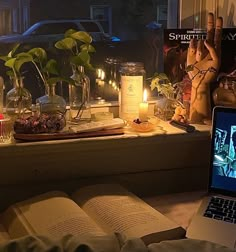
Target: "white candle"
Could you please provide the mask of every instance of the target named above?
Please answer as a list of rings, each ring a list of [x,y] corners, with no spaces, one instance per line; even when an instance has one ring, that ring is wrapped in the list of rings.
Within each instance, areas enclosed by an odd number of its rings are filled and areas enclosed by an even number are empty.
[[[147,92],[145,88],[143,95],[143,103],[142,101],[139,105],[139,118],[141,122],[147,121],[148,119],[148,107],[147,96]]]

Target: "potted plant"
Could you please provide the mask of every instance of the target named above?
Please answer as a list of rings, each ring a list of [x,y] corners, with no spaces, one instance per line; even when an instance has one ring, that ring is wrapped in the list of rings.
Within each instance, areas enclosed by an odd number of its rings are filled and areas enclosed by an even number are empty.
[[[91,119],[90,104],[90,81],[88,77],[85,73],[85,70],[94,70],[90,62],[90,53],[95,52],[95,48],[91,45],[92,41],[92,38],[87,32],[70,29],[65,34],[63,39],[55,43],[55,47],[60,50],[62,50],[66,53],[70,65],[72,70],[71,80],[69,84],[69,98],[71,117],[72,120],[77,120],[81,121],[83,120],[88,121]]]
[[[7,93],[6,98],[6,113],[15,120],[15,118],[24,117],[31,113],[32,98],[30,92],[24,87],[22,67],[24,63],[32,61],[32,56],[24,52],[18,53],[17,52],[19,45],[18,43],[6,56],[0,56],[0,59],[6,63],[4,65],[10,69],[6,72],[13,83],[13,88]]]
[[[151,78],[151,82],[150,86],[152,91],[156,88],[158,93],[158,99],[157,103],[155,107],[155,115],[166,121],[172,119],[178,110],[178,115],[177,115],[179,118],[179,115],[184,116],[184,121],[186,116],[186,111],[182,102],[180,98],[182,94],[182,83],[180,82],[173,84],[170,81],[168,77],[165,73],[155,73],[153,77]]]
[[[31,61],[38,73],[45,87],[45,95],[36,99],[36,105],[39,105],[40,111],[41,113],[58,114],[56,113],[64,114],[66,111],[66,102],[62,96],[56,95],[55,90],[56,83],[60,81],[69,81],[65,78],[61,77],[59,68],[57,63],[55,59],[48,59],[46,51],[42,48],[38,47],[37,48],[33,48],[27,52],[31,56],[32,60]]]

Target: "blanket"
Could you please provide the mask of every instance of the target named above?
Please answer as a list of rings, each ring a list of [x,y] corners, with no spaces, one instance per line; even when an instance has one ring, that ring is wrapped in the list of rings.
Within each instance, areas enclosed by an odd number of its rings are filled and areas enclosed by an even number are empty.
[[[8,241],[0,244],[0,252],[29,252],[75,252],[171,252],[194,252],[198,251],[203,252],[236,252],[236,251],[211,242],[189,239],[173,240],[163,241],[159,243],[154,243],[147,245],[140,239],[135,238],[130,240],[124,241],[120,238],[119,234],[116,234],[116,239],[111,243],[112,240],[110,236],[100,237],[87,237],[79,238],[74,236],[68,235],[59,240],[52,240],[47,237],[43,236],[26,236],[21,238]]]

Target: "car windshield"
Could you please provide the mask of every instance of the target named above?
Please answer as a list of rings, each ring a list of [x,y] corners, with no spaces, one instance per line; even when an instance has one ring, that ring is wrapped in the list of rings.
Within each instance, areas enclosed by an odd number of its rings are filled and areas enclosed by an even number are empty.
[[[69,29],[73,29],[78,30],[78,26],[74,23],[72,22],[68,22],[62,23],[64,22],[60,22],[56,23],[51,23],[43,24],[39,27],[35,29],[32,33],[32,34],[37,35],[43,35],[58,34],[62,34]],[[28,34],[30,33],[25,32]]]

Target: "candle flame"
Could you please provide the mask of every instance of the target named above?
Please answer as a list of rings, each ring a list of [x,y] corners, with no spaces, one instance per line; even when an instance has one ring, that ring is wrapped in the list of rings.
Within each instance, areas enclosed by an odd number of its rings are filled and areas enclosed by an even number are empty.
[[[145,89],[143,93],[143,102],[147,102],[147,90]]]

